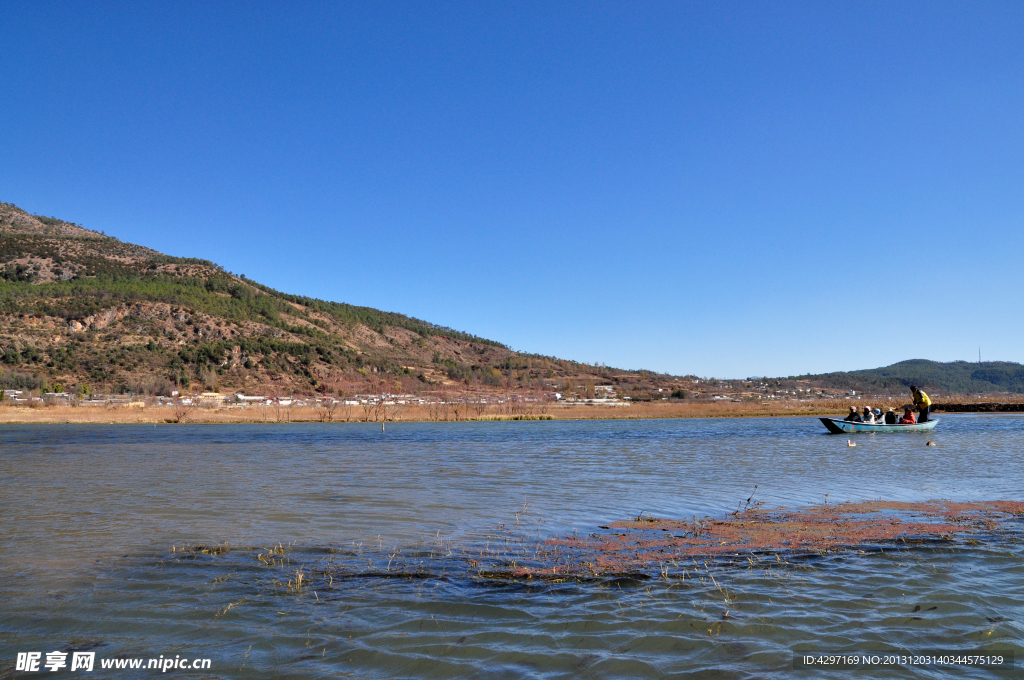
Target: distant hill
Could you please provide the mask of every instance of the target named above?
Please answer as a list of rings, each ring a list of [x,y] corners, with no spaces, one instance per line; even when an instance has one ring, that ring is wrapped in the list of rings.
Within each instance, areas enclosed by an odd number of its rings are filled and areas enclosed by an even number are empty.
[[[54,388],[167,393],[173,389],[297,393],[328,390],[410,392],[432,386],[489,389],[536,389],[610,381],[643,382],[649,387],[668,376],[637,374],[553,358],[516,353],[501,343],[397,313],[286,294],[229,272],[207,260],[169,256],[54,217],[32,215],[9,203],[0,203],[0,387]]]
[[[828,388],[869,392],[889,392],[904,391],[910,385],[917,385],[926,390],[960,394],[1024,393],[1024,365],[1011,362],[988,362],[976,363],[961,361],[944,363],[919,359],[904,361],[882,368],[812,375],[792,376],[789,380],[809,381],[815,385]]]

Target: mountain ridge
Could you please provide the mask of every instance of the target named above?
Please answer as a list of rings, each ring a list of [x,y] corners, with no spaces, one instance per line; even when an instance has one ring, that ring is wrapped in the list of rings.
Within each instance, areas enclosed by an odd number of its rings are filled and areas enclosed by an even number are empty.
[[[904,360],[885,367],[811,375],[791,376],[787,380],[809,381],[819,386],[837,389],[852,389],[863,392],[875,390],[891,391],[895,388],[906,388],[911,385],[917,385],[925,389],[936,389],[948,393],[971,394],[987,394],[999,392],[1014,393],[1024,393],[1024,364],[1003,361],[981,362],[977,363],[964,361],[943,362],[921,359]]]
[[[426,389],[560,391],[593,397],[595,384],[613,384],[618,392],[643,402],[691,393],[706,397],[715,393],[743,392],[750,380],[696,381],[694,377],[626,370],[513,351],[505,344],[401,314],[285,293],[227,271],[207,259],[173,257],[57,218],[30,214],[10,203],[0,203],[0,387],[64,388],[153,393],[203,389],[291,393],[380,391],[411,392]],[[774,385],[865,392],[901,392],[911,383],[947,393],[1024,393],[1024,365],[1011,362],[937,362],[917,358],[878,368],[773,378]]]
[[[514,351],[502,343],[397,313],[280,292],[202,259],[175,257],[55,218],[33,215],[8,202],[0,204],[0,384],[165,393],[175,388],[283,392],[331,391],[337,393],[365,390],[403,392],[429,388],[547,390],[563,384],[617,381],[664,382],[669,376],[644,372],[640,374]]]

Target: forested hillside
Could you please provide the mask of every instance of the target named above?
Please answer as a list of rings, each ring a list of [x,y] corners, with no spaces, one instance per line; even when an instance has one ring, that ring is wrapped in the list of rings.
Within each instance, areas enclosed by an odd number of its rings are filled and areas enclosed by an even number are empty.
[[[271,392],[350,391],[368,389],[405,392],[443,384],[485,389],[541,389],[571,382],[623,379],[627,372],[551,358],[518,354],[500,343],[396,313],[285,294],[228,272],[208,260],[171,257],[53,217],[31,215],[13,205],[0,202],[0,382],[9,387],[168,393],[173,389]]]
[[[13,205],[0,202],[0,387],[59,390],[168,394],[172,391],[235,390],[258,394],[355,393],[360,391],[417,392],[425,389],[563,391],[593,397],[595,384],[613,384],[637,401],[684,395],[682,387],[709,398],[716,394],[743,397],[745,387],[705,381],[694,389],[690,380],[641,371],[634,372],[515,352],[501,343],[399,314],[283,293],[229,272],[207,260],[169,256],[54,217],[31,215]],[[1006,362],[969,363],[910,360],[883,368],[776,379],[776,386],[797,385],[872,393],[904,393],[910,383],[947,394],[1024,393],[1024,365]]]
[[[813,384],[835,389],[852,389],[864,392],[901,392],[911,384],[947,393],[965,394],[1024,393],[1024,365],[1011,362],[984,362],[980,363],[960,361],[945,363],[918,359],[905,361],[881,368],[813,375],[795,376],[789,380],[810,380]]]

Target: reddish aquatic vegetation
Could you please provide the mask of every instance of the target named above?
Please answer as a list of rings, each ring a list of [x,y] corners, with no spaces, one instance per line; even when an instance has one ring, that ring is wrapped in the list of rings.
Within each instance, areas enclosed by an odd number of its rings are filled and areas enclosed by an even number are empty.
[[[705,571],[711,565],[775,566],[795,557],[853,549],[859,551],[929,544],[963,548],[978,544],[978,539],[1019,541],[1024,527],[1024,501],[953,502],[936,500],[914,503],[881,500],[794,508],[752,507],[720,518],[662,519],[645,516],[600,527],[595,533],[542,540],[519,528],[521,512],[516,513],[516,528],[501,525],[497,533],[488,536],[485,545],[461,545],[442,539],[421,548],[384,550],[383,545],[356,545],[344,550],[330,549],[330,558],[308,569],[312,573],[321,571],[328,582],[356,578],[418,579],[467,575],[504,580],[539,580],[556,582],[572,580],[646,579],[657,573],[666,578],[684,578],[699,558]],[[281,558],[265,560],[262,553],[256,557],[264,564],[275,566]]]
[[[687,520],[643,517],[608,525],[605,533],[546,540],[529,565],[517,566],[505,573],[512,577],[594,575],[644,572],[680,560],[689,561],[697,557],[720,557],[785,552],[818,553],[898,541],[950,540],[961,534],[992,530],[1002,523],[1024,514],[1024,503],[1016,501],[958,503],[939,501],[916,503],[875,501],[799,508],[751,509],[719,519],[708,518]]]
[[[960,515],[983,516],[987,513],[1024,514],[1024,502],[1013,501],[965,502],[933,501],[915,503],[888,501],[871,501],[855,503],[844,503],[834,507],[848,513],[857,513],[891,511],[921,513],[933,516],[945,516],[950,517]]]

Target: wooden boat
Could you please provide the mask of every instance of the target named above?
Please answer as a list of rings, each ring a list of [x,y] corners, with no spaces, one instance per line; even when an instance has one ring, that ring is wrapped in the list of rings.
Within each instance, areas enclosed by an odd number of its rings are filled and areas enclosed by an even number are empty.
[[[821,421],[831,434],[874,432],[924,432],[933,430],[940,420],[936,419],[931,419],[923,423],[901,425],[895,424],[851,422],[836,418],[821,417]]]

